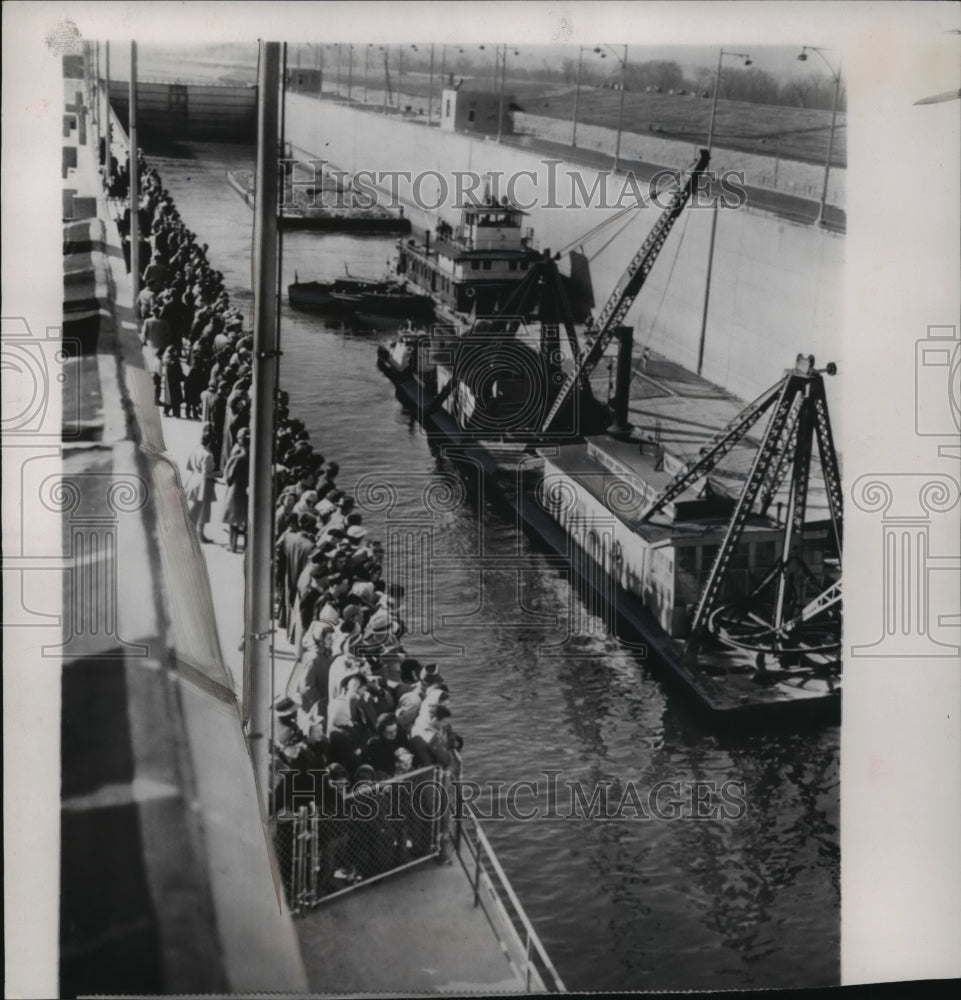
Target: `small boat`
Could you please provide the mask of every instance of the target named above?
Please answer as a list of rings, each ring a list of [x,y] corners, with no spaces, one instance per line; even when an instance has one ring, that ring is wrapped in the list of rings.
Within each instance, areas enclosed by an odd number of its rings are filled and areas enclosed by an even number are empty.
[[[410,292],[402,287],[398,286],[385,289],[368,289],[349,292],[332,289],[330,296],[334,303],[346,312],[371,314],[384,317],[415,319],[430,319],[434,312],[434,303],[429,295]]]
[[[388,280],[379,281],[349,277],[326,282],[320,281],[300,282],[296,279],[288,288],[288,300],[291,307],[299,309],[336,312],[342,310],[344,303],[343,297],[358,296],[365,293],[380,293],[389,292],[392,288],[401,289],[400,283]],[[335,295],[342,297],[336,300]]]

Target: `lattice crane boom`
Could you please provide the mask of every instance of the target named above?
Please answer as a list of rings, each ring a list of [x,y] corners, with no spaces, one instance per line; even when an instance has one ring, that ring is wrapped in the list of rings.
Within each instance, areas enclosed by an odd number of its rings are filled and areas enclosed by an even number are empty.
[[[790,473],[788,509],[784,526],[782,553],[763,582],[774,586],[772,617],[767,629],[756,630],[759,608],[749,610],[755,642],[768,633],[778,637],[778,648],[788,648],[791,628],[827,610],[840,600],[840,583],[834,583],[812,601],[805,600],[805,577],[813,579],[802,558],[812,453],[816,439],[829,503],[833,535],[839,558],[842,529],[842,495],[821,370],[815,369],[813,356],[799,355],[794,369],[787,372],[780,381],[739,416],[701,460],[677,476],[660,495],[645,516],[661,508],[686,485],[725,455],[765,410],[773,411],[706,581],[699,596],[687,644],[688,653],[696,650],[706,629],[719,615],[730,617],[727,610],[718,607],[731,562],[749,517],[755,513],[758,499],[763,512],[788,469]],[[833,375],[837,368],[830,363],[824,371]]]
[[[699,177],[709,162],[709,151],[701,148],[697,157],[681,178],[666,207],[615,286],[597,319],[596,338],[562,384],[543,422],[541,433],[548,432],[575,385],[585,382],[605,352],[628,313],[653,266],[674,224],[690,198]]]

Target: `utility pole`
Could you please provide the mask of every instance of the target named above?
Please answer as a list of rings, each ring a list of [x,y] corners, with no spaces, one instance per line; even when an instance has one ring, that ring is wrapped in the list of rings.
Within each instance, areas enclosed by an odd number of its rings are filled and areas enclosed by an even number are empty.
[[[136,112],[137,108],[137,43],[131,40],[130,59],[130,76],[128,96],[129,104],[128,118],[130,226],[129,230],[132,295],[132,304],[135,309],[140,290],[139,233],[139,166]]]
[[[278,364],[278,259],[277,244],[279,115],[280,42],[262,42],[258,78],[258,141],[254,221],[254,295],[253,374],[251,393],[250,519],[246,560],[243,710],[248,742],[263,803],[270,798],[270,746],[273,687],[272,640],[273,509],[273,423]]]
[[[579,95],[581,82],[582,66],[584,46],[580,46],[576,78],[574,103],[572,129],[572,136],[571,145],[576,148],[577,125],[579,105]]]

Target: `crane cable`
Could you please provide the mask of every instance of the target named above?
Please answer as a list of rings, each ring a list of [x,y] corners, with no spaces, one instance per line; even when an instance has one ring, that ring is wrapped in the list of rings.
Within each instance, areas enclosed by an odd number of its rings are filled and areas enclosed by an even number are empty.
[[[653,202],[653,196],[642,198],[638,202],[626,206],[615,214],[605,219],[576,237],[556,252],[561,255],[567,253],[599,233],[605,227],[618,221],[624,216],[641,208],[650,208]],[[658,191],[658,196],[670,189],[665,188]],[[601,251],[600,250],[589,259],[593,260]],[[602,249],[606,248],[610,241]]]

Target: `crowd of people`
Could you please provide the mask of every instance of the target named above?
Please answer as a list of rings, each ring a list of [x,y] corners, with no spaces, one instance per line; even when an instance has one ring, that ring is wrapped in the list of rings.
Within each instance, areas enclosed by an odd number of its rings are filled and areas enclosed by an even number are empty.
[[[383,547],[369,537],[353,497],[337,486],[339,466],[314,450],[304,423],[290,416],[288,395],[280,391],[274,406],[275,562],[275,621],[294,647],[294,666],[287,686],[274,703],[274,811],[279,817],[289,811],[291,790],[311,787],[316,807],[326,811],[359,782],[377,782],[430,764],[456,771],[461,740],[452,727],[450,694],[435,664],[422,664],[403,650],[404,624],[397,612],[398,591],[382,579]],[[229,527],[229,549],[237,552],[246,529],[253,341],[239,309],[231,307],[221,274],[208,263],[207,249],[185,225],[155,169],[139,153],[139,214],[141,290],[135,302],[147,364],[153,376],[155,402],[169,418],[195,420],[200,424],[199,443],[187,459],[185,489],[190,515],[201,543],[213,541],[206,533],[219,481],[227,485],[222,517]],[[120,198],[118,223],[129,271],[131,206],[127,186],[128,168],[112,161],[105,178],[110,197]]]

